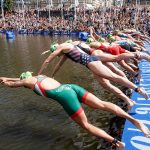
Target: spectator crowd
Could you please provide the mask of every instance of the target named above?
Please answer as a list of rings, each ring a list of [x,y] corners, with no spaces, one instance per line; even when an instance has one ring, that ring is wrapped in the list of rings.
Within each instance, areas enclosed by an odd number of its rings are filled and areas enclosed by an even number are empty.
[[[14,10],[10,12],[5,12],[4,18],[0,18],[0,30],[4,29],[8,30],[9,29],[18,30],[25,29],[29,31],[27,32],[33,32],[31,31],[36,30],[40,31],[43,30],[49,31],[53,31],[76,32],[80,32],[85,31],[85,32],[89,31],[89,26],[93,26],[97,32],[102,33],[106,33],[111,31],[112,30],[118,30],[129,29],[134,28],[144,33],[144,32],[148,32],[150,35],[150,8],[143,6],[136,8],[135,5],[131,5],[133,6],[125,6],[121,7],[113,6],[108,8],[100,7],[93,10],[86,10],[86,11],[81,8],[76,8],[76,14],[74,10],[75,9],[68,10],[70,9],[51,9],[49,14],[49,10],[39,10],[41,11],[34,10],[22,11]]]

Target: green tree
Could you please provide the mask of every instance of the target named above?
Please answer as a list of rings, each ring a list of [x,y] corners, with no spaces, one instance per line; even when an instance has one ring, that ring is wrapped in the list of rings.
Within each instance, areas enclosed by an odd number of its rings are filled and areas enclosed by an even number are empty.
[[[4,9],[7,11],[11,11],[13,6],[13,0],[4,0]]]

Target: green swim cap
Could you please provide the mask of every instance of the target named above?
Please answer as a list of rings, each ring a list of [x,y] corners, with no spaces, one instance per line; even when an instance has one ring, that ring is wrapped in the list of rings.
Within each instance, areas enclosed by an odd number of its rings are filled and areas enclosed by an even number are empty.
[[[70,38],[70,40],[65,41],[65,43],[72,43],[73,42]]]
[[[105,39],[103,38],[101,38],[97,41],[101,42],[105,42]]]
[[[87,38],[86,43],[89,44],[92,42],[93,42],[95,41],[91,38]]]
[[[50,51],[53,52],[56,50],[59,44],[57,43],[52,43],[50,46]]]
[[[108,38],[110,41],[115,41],[115,39],[113,35],[111,33],[110,35],[109,33]]]
[[[30,72],[28,71],[26,72],[21,73],[20,78],[20,80],[26,79],[33,76],[32,75],[33,72]]]
[[[113,36],[108,39],[111,41],[115,41],[115,38]]]
[[[108,38],[109,40],[112,36],[112,34],[108,34]]]

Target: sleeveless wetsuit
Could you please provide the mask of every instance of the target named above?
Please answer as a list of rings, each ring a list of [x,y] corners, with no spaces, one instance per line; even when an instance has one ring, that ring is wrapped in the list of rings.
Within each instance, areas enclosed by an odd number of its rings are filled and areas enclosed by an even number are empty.
[[[65,54],[65,55],[73,61],[77,63],[78,63],[85,65],[89,65],[87,64],[94,61],[98,61],[101,59],[97,56],[91,56],[87,54],[79,48],[77,46],[73,46],[75,47],[69,52]]]
[[[111,53],[113,55],[117,55],[121,54],[125,52],[125,49],[124,49],[117,45],[113,46],[106,46],[101,43],[101,44],[98,48],[98,49],[108,53]]]
[[[77,46],[78,47],[86,53],[90,55],[94,52],[92,51],[96,51],[94,49],[90,48],[86,48],[82,47],[79,43]]]
[[[101,50],[105,52],[111,53],[113,55],[118,55],[125,52],[125,49],[124,49],[117,45],[115,46],[106,46],[102,44],[101,45],[98,49],[86,48],[84,48],[80,45],[76,45],[85,52],[90,55],[92,55],[92,53],[96,50]]]
[[[119,41],[124,39],[119,36],[115,36],[115,40],[118,41],[119,39]]]
[[[122,41],[117,41],[116,40],[117,44],[122,45],[128,44],[128,42],[127,41],[121,40]]]
[[[137,47],[137,44],[132,41],[129,41],[129,44],[134,47]]]
[[[80,114],[83,110],[81,103],[85,103],[86,97],[87,96],[89,92],[88,92],[83,88],[77,85],[73,84],[62,84],[58,87],[54,89],[50,90],[44,90],[41,86],[41,82],[47,77],[45,76],[41,76],[41,75],[37,77],[37,81],[35,85],[34,92],[39,95],[41,96],[45,96],[49,98],[51,98],[55,100],[59,103],[61,104],[64,109],[69,115],[72,118],[74,118]]]
[[[107,50],[108,46],[105,46],[105,45],[101,43],[101,44],[98,48],[98,49],[103,51],[106,52],[107,52]]]
[[[123,44],[125,45],[120,45],[120,47],[127,50],[131,52],[136,52],[136,49],[129,44]]]
[[[124,34],[120,34],[119,37],[124,38],[128,38],[128,36]]]
[[[117,41],[117,45],[118,43],[120,47],[127,50],[131,52],[136,52],[136,49],[127,41]]]

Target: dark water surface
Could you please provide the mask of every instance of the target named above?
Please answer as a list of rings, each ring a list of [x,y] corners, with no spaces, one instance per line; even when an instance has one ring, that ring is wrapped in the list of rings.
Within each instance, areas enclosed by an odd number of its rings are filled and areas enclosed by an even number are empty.
[[[50,99],[47,99],[36,95],[30,90],[23,88],[12,89],[0,85],[0,150],[71,150],[86,149],[95,150],[99,144],[99,140],[92,136],[87,133],[70,119],[58,103]],[[33,71],[35,76],[38,71],[40,67],[44,60],[48,55],[42,56],[41,57],[41,53],[45,50],[49,49],[50,42],[56,41],[62,42],[70,38],[68,37],[62,37],[56,36],[52,37],[46,36],[17,36],[14,41],[6,40],[5,35],[0,35],[0,76],[15,77],[19,77],[20,73],[24,71]],[[62,67],[55,77],[55,79],[62,83],[74,83],[78,84],[82,86],[103,100],[115,102],[118,100],[115,96],[108,93],[103,90],[93,78],[89,70],[85,67],[74,63],[68,60]],[[112,119],[112,114],[98,110],[94,110],[83,105],[87,116],[90,121],[97,126],[102,128],[107,131],[109,128],[109,122],[111,117]],[[53,61],[43,73],[50,77],[53,65],[60,59],[59,58]]]

